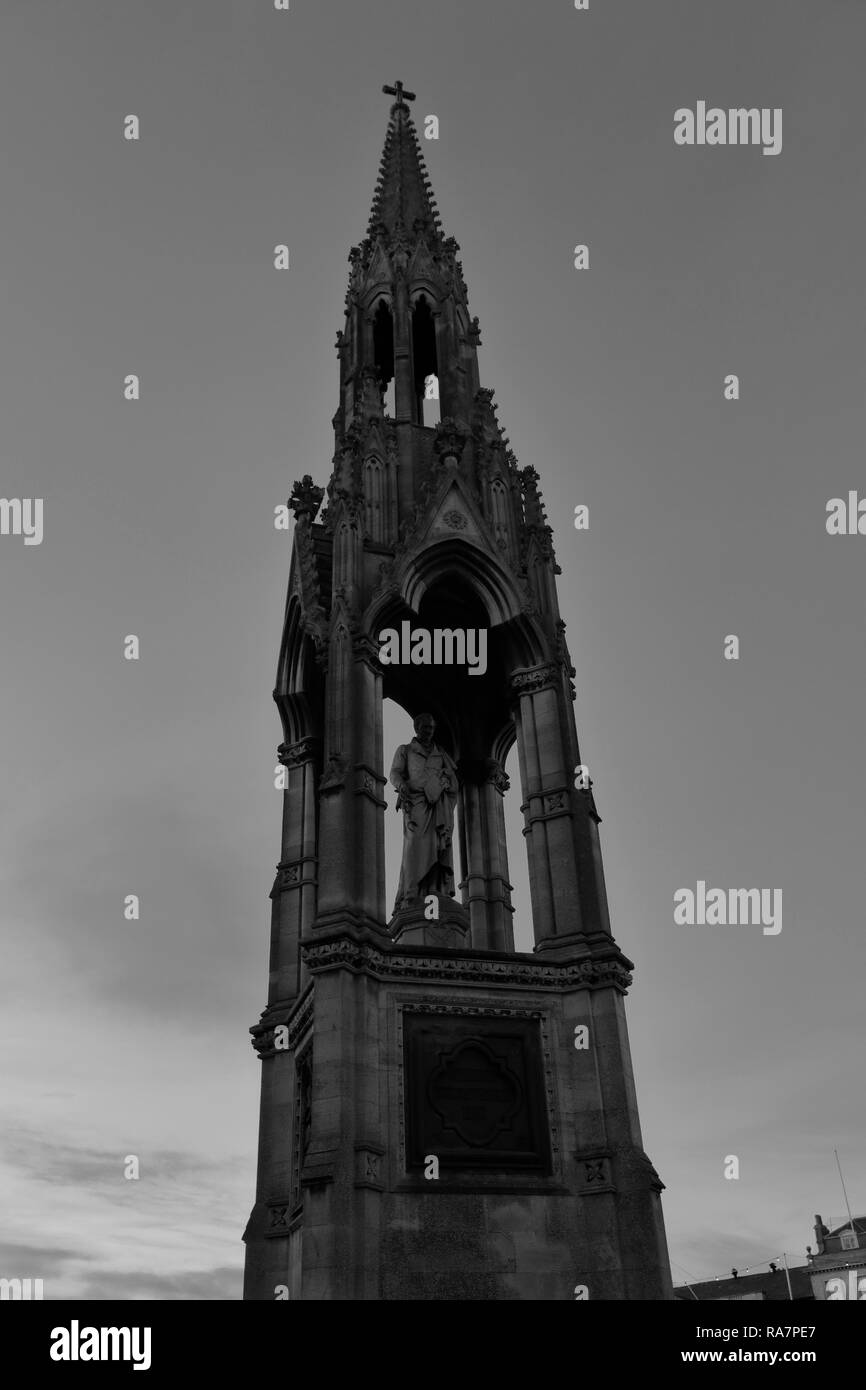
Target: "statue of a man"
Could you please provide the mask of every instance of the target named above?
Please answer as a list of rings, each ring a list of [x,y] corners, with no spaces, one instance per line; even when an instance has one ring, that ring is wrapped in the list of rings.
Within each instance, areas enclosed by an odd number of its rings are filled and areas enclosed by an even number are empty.
[[[410,906],[429,894],[438,893],[454,897],[452,836],[454,811],[458,786],[456,766],[447,753],[433,741],[436,725],[433,716],[423,712],[414,721],[415,736],[411,742],[398,748],[391,767],[390,780],[398,792],[397,810],[403,810],[404,830],[403,854],[395,910]]]

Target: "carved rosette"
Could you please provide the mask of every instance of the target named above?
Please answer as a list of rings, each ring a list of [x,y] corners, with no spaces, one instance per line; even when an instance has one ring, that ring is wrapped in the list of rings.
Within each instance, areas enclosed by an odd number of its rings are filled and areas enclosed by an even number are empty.
[[[315,873],[316,860],[312,855],[292,862],[283,861],[278,864],[276,877],[269,896],[273,899],[280,894],[286,892],[306,886],[314,886],[316,882]],[[304,869],[306,863],[314,866],[305,878]]]
[[[358,1188],[369,1188],[375,1191],[385,1191],[383,1175],[385,1150],[380,1145],[368,1142],[355,1143],[355,1173],[354,1186]]]
[[[600,1195],[617,1191],[612,1174],[612,1155],[609,1149],[598,1149],[596,1150],[579,1150],[574,1155],[577,1161],[577,1169],[581,1195]]]
[[[265,1237],[284,1237],[290,1234],[292,1204],[289,1202],[268,1205],[268,1225],[265,1233]]]

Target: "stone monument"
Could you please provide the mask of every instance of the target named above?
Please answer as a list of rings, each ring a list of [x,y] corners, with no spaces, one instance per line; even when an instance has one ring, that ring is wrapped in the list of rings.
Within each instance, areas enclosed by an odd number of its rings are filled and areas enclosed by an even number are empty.
[[[556,557],[534,467],[519,467],[479,374],[480,327],[471,315],[456,241],[444,235],[408,105],[413,96],[396,83],[367,236],[351,253],[345,321],[338,337],[339,391],[332,470],[325,489],[304,476],[289,499],[295,514],[288,597],[274,694],[283,728],[282,853],[272,887],[269,1001],[252,1034],[262,1071],[257,1195],[246,1230],[245,1298],[262,1300],[658,1300],[672,1297],[657,1175],[642,1146],[624,1010],[632,967],[611,934],[593,789],[580,778],[572,667],[558,606]],[[534,950],[516,952],[504,817],[505,758],[517,743]],[[396,911],[389,916],[384,854],[386,777],[381,703],[388,696],[414,720],[415,736],[398,750],[391,771],[405,830]],[[447,634],[451,657],[436,664],[383,660],[379,633],[404,625]],[[483,636],[484,661],[471,670],[458,660],[462,630]],[[427,415],[434,381],[441,418]]]

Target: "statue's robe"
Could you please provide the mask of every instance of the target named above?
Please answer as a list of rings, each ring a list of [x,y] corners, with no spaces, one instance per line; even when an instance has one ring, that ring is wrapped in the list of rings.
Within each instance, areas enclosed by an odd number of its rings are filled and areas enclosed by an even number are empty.
[[[458,783],[456,766],[448,754],[434,743],[428,752],[414,737],[411,742],[398,748],[391,767],[390,781],[396,788],[407,787],[397,807],[403,811],[404,827],[403,854],[395,910],[408,906],[432,892],[454,896],[452,833]]]

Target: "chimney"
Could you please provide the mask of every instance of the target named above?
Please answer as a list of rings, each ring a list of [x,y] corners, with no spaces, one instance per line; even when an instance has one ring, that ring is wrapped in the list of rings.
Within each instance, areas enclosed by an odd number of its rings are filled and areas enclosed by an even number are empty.
[[[819,1255],[823,1254],[825,1250],[824,1237],[828,1232],[822,1221],[820,1214],[816,1214],[814,1227],[816,1240],[817,1253]]]

